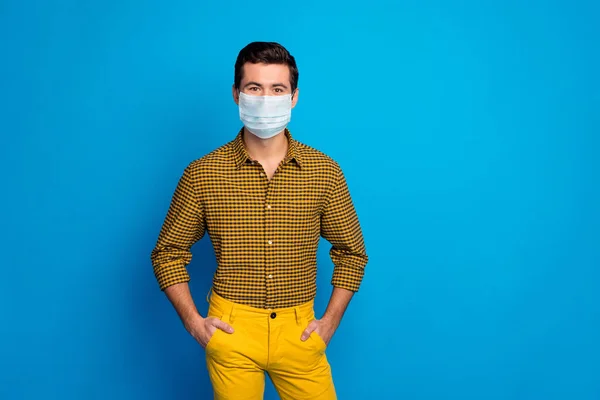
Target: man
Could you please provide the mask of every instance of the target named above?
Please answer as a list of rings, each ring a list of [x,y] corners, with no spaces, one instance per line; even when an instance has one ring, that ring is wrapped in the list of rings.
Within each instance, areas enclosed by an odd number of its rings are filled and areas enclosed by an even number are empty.
[[[326,349],[353,295],[361,285],[367,260],[361,229],[344,176],[338,164],[326,155],[293,139],[287,125],[299,97],[298,70],[294,59],[285,48],[276,43],[254,42],[242,49],[237,58],[232,92],[244,126],[232,141],[188,165],[181,176],[151,258],[158,282],[189,332],[205,350],[207,366],[216,399],[262,399],[267,372],[282,399],[335,399],[336,395]],[[188,287],[189,276],[186,267],[191,261],[190,248],[208,232],[218,259],[207,316],[201,316],[196,308]],[[330,253],[334,266],[332,294],[323,318],[315,319],[313,302],[316,291],[316,253],[320,236],[332,244]]]

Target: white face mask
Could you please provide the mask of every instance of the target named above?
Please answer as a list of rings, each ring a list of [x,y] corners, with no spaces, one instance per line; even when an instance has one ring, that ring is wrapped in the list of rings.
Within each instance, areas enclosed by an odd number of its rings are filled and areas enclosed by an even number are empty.
[[[249,95],[240,92],[239,101],[239,110],[240,118],[247,130],[262,139],[267,139],[276,135],[285,129],[291,118],[292,95],[257,96]]]

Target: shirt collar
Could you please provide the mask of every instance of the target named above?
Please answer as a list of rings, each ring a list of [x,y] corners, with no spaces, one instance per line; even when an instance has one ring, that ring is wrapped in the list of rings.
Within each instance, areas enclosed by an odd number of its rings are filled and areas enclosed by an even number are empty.
[[[234,156],[236,169],[238,169],[247,162],[252,160],[247,151],[243,140],[244,128],[242,128],[238,133],[232,144],[232,148]],[[286,128],[284,133],[288,140],[288,148],[286,156],[283,161],[283,165],[293,160],[302,168],[302,161],[298,143],[292,136],[290,131]]]

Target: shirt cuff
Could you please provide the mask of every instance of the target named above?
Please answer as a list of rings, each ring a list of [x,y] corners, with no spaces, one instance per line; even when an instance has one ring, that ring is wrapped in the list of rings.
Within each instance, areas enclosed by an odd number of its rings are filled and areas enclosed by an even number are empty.
[[[177,266],[171,266],[165,267],[155,270],[155,276],[159,284],[160,290],[163,290],[170,286],[180,283],[190,282],[190,277],[188,272],[184,265],[179,265]]]
[[[335,287],[346,289],[354,292],[358,291],[362,281],[364,274],[364,269],[360,268],[344,267],[339,266],[334,268],[333,276],[331,282],[331,284]]]

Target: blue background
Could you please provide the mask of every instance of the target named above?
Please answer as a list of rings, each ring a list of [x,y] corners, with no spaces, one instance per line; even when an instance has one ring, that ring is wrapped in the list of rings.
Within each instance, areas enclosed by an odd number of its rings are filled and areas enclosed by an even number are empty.
[[[370,259],[363,287],[354,299],[328,351],[340,399],[600,399],[600,140],[599,27],[600,7],[593,1],[479,1],[255,2],[149,1],[5,1],[0,2],[0,114],[2,190],[0,309],[0,399],[209,399],[211,394],[202,351],[189,336],[154,279],[149,258],[178,178],[187,164],[233,138],[240,126],[231,90],[235,57],[243,46],[253,40],[280,41],[299,60],[301,96],[290,126],[296,138],[333,156],[344,168],[363,227]],[[215,259],[207,236],[195,246],[191,270],[193,295],[203,313]],[[321,243],[317,312],[323,312],[330,292],[331,264],[326,241]],[[277,398],[270,385],[265,398]]]

